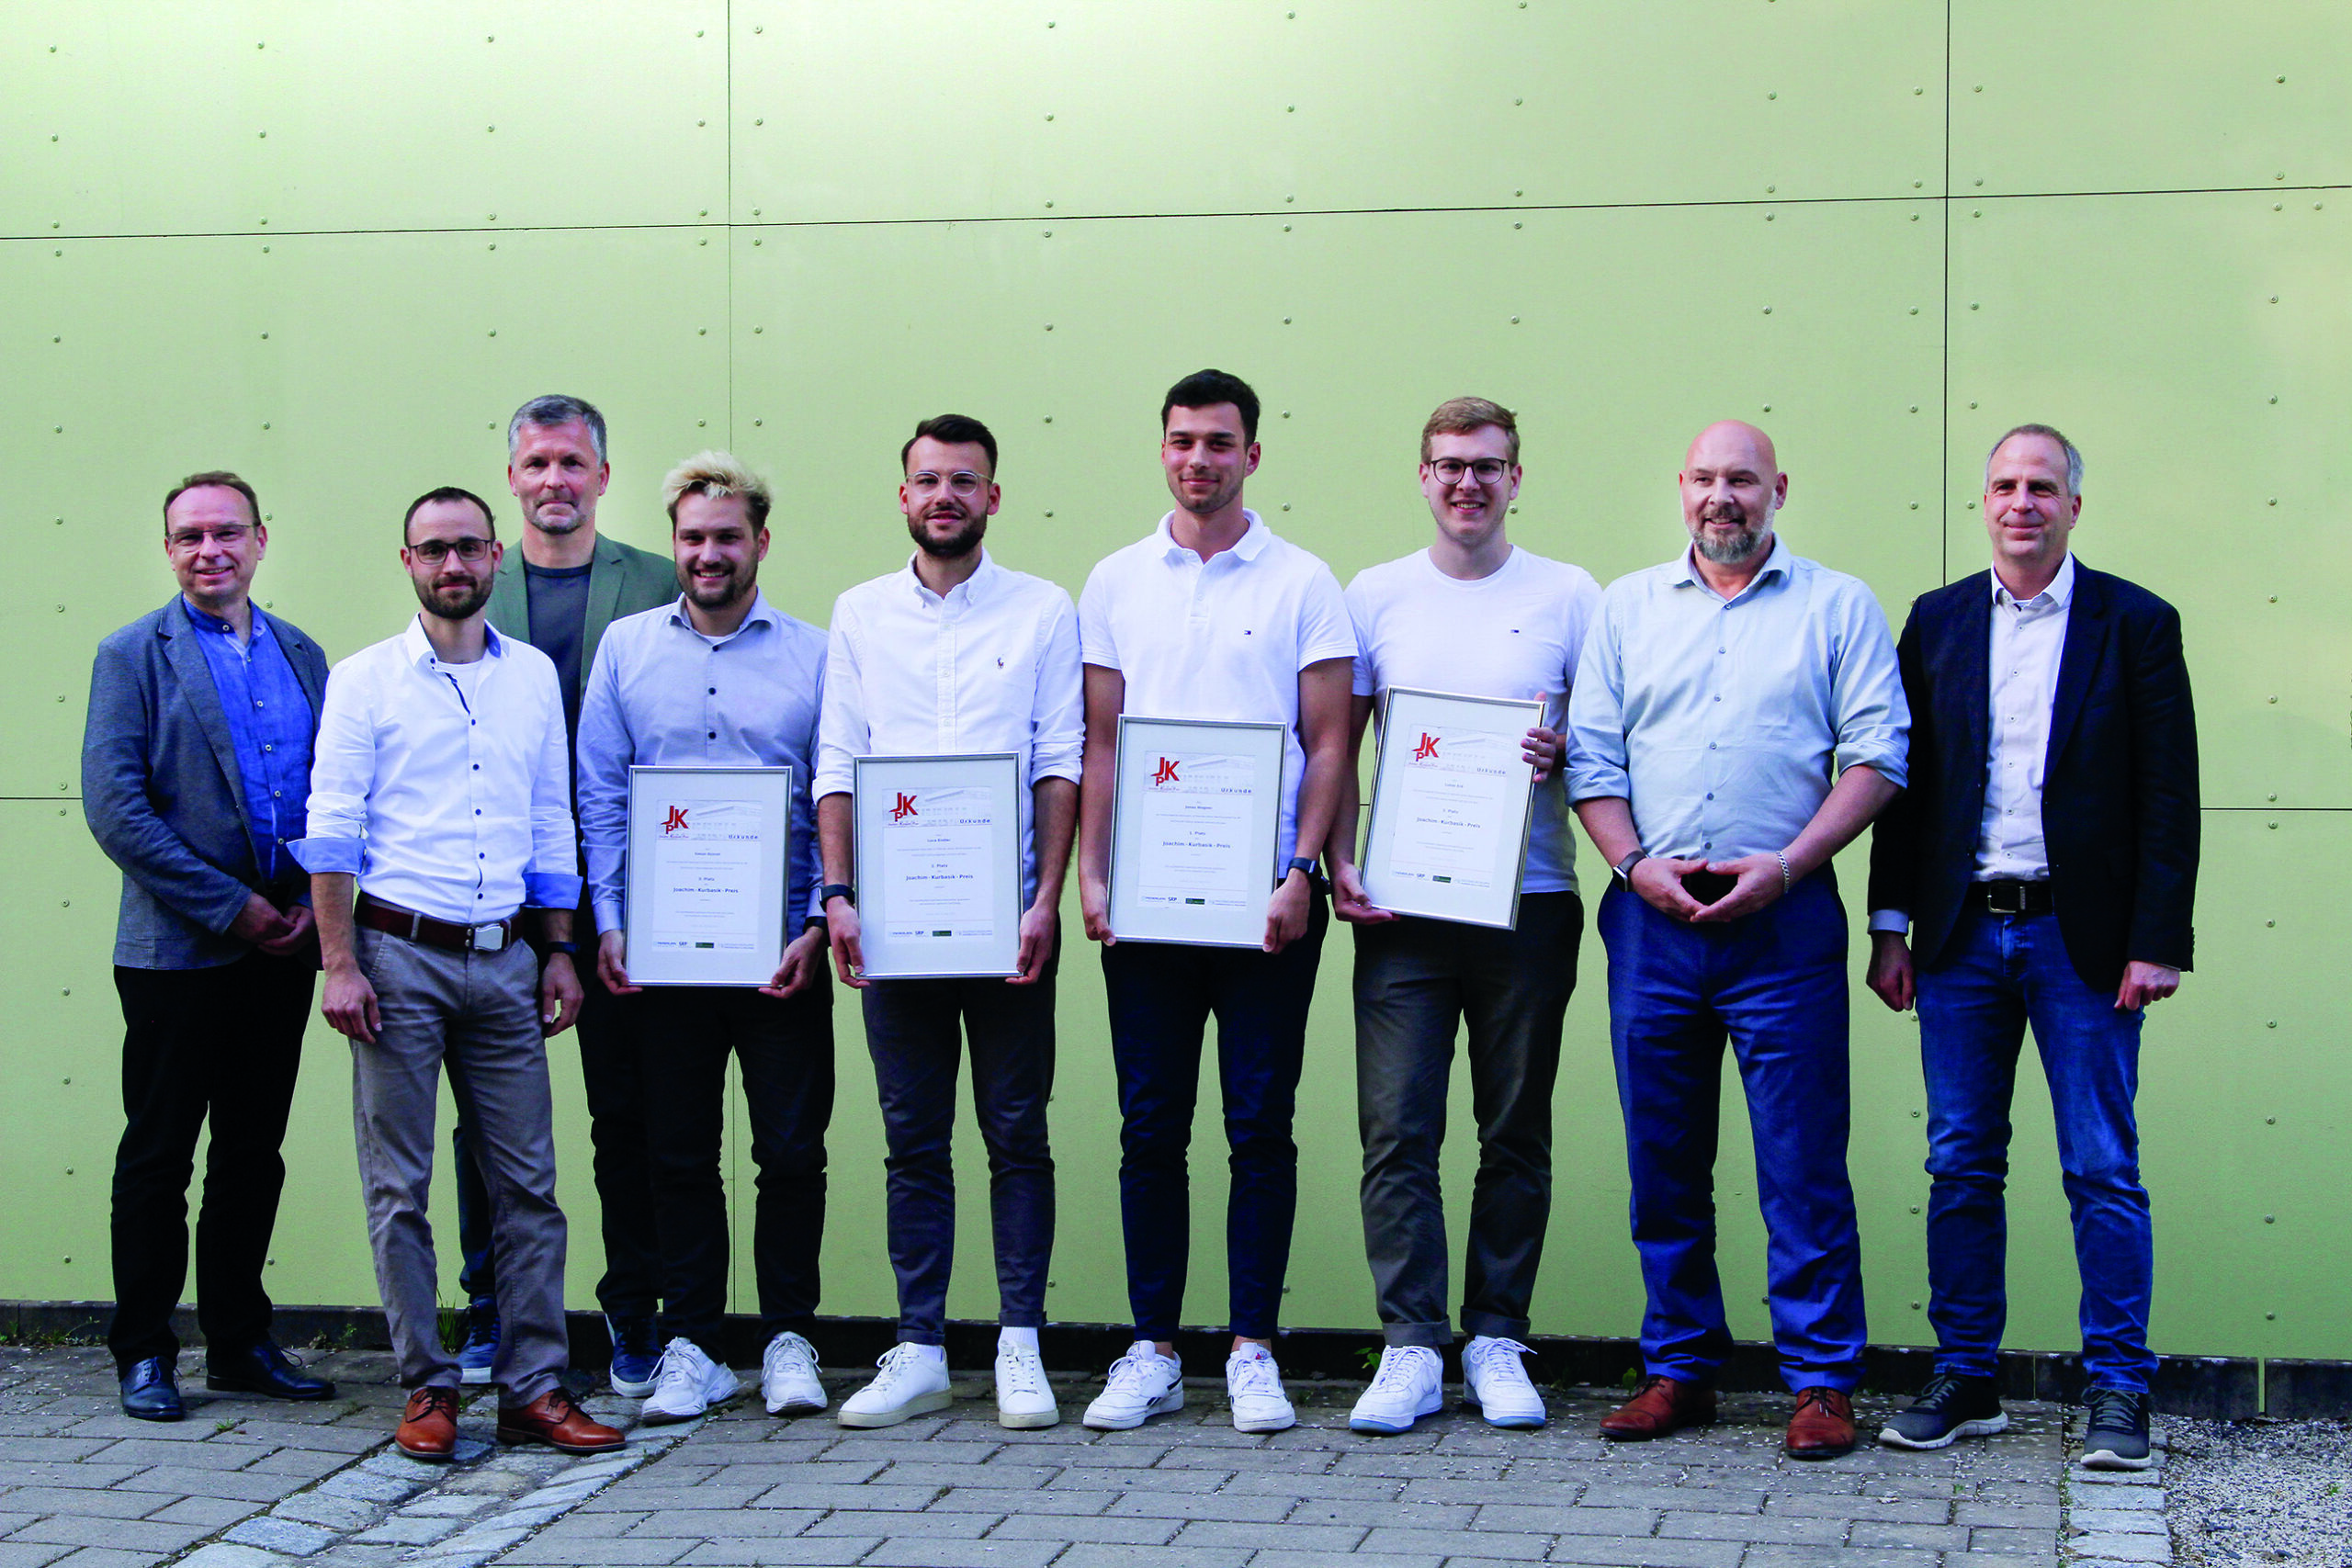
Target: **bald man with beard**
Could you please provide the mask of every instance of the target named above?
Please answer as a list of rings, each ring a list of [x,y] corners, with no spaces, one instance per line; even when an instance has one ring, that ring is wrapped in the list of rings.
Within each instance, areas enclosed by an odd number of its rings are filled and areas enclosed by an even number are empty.
[[[1611,583],[1594,619],[1570,701],[1570,801],[1613,874],[1596,921],[1608,951],[1612,1049],[1628,1144],[1632,1228],[1648,1297],[1641,1337],[1646,1381],[1600,1427],[1612,1441],[1650,1439],[1713,1417],[1713,1382],[1732,1345],[1714,1258],[1713,1182],[1723,1047],[1729,1038],[1747,1102],[1768,1246],[1769,1303],[1785,1383],[1797,1397],[1785,1444],[1792,1458],[1837,1458],[1855,1446],[1850,1400],[1866,1337],[1854,1201],[1845,1163],[1849,1128],[1847,923],[1830,863],[1905,784],[1909,714],[1886,621],[1865,584],[1792,554],[1772,526],[1790,487],[1768,435],[1749,424],[1723,421],[1693,440],[1679,478],[1689,545],[1677,558]]]

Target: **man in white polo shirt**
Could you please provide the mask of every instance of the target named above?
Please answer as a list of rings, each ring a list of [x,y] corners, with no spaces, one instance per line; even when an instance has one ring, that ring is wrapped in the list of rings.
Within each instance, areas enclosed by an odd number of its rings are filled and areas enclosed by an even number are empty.
[[[1257,395],[1238,377],[1207,369],[1180,380],[1163,401],[1162,468],[1177,505],[1148,536],[1097,564],[1080,600],[1087,708],[1080,815],[1080,892],[1088,934],[1101,942],[1123,1118],[1122,1211],[1135,1342],[1084,1416],[1091,1428],[1123,1429],[1183,1404],[1183,1383],[1172,1344],[1185,1285],[1190,1224],[1186,1162],[1206,1018],[1216,1013],[1224,1118],[1231,1151],[1227,1233],[1232,1346],[1226,1371],[1235,1427],[1257,1433],[1295,1424],[1272,1351],[1296,1203],[1296,1148],[1290,1134],[1306,1021],[1328,912],[1314,866],[1330,827],[1342,780],[1353,637],[1337,581],[1320,560],[1272,534],[1243,503],[1244,484],[1260,462]],[[1122,715],[1285,725],[1284,795],[1263,951],[1112,940],[1108,881],[1118,716]]]
[[[1037,1350],[1056,1213],[1046,1118],[1055,1066],[1054,1002],[1059,943],[1058,911],[1075,822],[1083,727],[1077,616],[1066,590],[995,563],[981,545],[999,501],[996,439],[981,422],[952,413],[922,422],[903,449],[899,502],[916,547],[907,566],[844,592],[833,608],[816,782],[831,941],[843,983],[860,990],[889,1153],[887,1231],[900,1306],[898,1343],[880,1359],[880,1375],[841,1407],[842,1426],[876,1428],[949,1404],[944,1338],[956,1224],[952,1142],[963,1037],[969,1036],[974,1110],[988,1150],[1001,1329],[995,1373],[1000,1424],[1018,1429],[1056,1426],[1060,1416]],[[854,894],[853,788],[857,756],[1017,752],[1030,790],[1017,976],[1001,978],[866,979],[861,972],[861,931]]]
[[[1551,1100],[1583,923],[1559,765],[1567,694],[1600,587],[1587,570],[1513,547],[1504,525],[1521,478],[1514,414],[1487,399],[1457,398],[1439,406],[1422,431],[1419,481],[1437,526],[1429,548],[1359,573],[1345,595],[1358,643],[1350,730],[1352,760],[1375,706],[1393,687],[1544,701],[1543,721],[1524,737],[1524,754],[1538,776],[1515,930],[1397,915],[1372,905],[1354,863],[1357,769],[1351,761],[1329,852],[1337,914],[1356,926],[1354,983],[1363,1232],[1386,1344],[1378,1371],[1350,1418],[1356,1431],[1398,1433],[1442,1407],[1442,1348],[1453,1337],[1447,1314],[1448,1253],[1438,1167],[1456,1030],[1464,1023],[1480,1149],[1464,1271],[1462,1371],[1468,1393],[1491,1426],[1541,1427],[1546,1413],[1521,1359],[1550,1207]]]

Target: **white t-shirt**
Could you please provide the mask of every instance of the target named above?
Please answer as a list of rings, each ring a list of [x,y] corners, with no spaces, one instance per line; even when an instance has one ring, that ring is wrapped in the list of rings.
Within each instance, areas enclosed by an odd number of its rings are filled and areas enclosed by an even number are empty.
[[[1601,589],[1589,571],[1515,547],[1503,566],[1487,578],[1467,581],[1448,577],[1432,563],[1427,550],[1363,570],[1344,594],[1359,647],[1354,665],[1353,692],[1368,697],[1397,686],[1471,695],[1546,699],[1545,727],[1564,729],[1566,701],[1589,624],[1600,600]],[[1574,843],[1568,829],[1564,764],[1535,789],[1523,890],[1532,893],[1576,891]]]
[[[1283,806],[1274,871],[1296,856],[1296,806],[1306,759],[1299,733],[1298,675],[1317,661],[1353,658],[1356,647],[1337,579],[1319,558],[1275,536],[1254,512],[1245,512],[1249,526],[1238,544],[1206,560],[1174,542],[1169,513],[1151,535],[1097,563],[1079,601],[1083,662],[1120,671],[1125,682],[1124,712],[1149,717],[1281,723],[1286,727]]]

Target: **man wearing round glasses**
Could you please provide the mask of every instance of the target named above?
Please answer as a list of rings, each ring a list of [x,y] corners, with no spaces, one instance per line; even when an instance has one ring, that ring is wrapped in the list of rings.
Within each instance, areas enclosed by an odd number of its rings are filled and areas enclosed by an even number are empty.
[[[1463,1374],[1468,1396],[1496,1427],[1541,1427],[1545,1407],[1522,1366],[1532,1295],[1549,1214],[1552,1093],[1583,925],[1560,765],[1566,700],[1600,587],[1584,569],[1537,556],[1510,543],[1505,525],[1521,479],[1515,415],[1487,399],[1463,397],[1440,404],[1422,431],[1419,480],[1436,526],[1428,548],[1359,573],[1345,593],[1356,637],[1349,766],[1329,849],[1337,914],[1356,926],[1354,982],[1363,1228],[1386,1345],[1377,1374],[1350,1417],[1356,1431],[1398,1433],[1442,1407],[1442,1348],[1450,1342],[1448,1253],[1438,1168],[1456,1032],[1464,1021],[1480,1150],[1462,1286]],[[1537,781],[1516,928],[1508,931],[1392,913],[1372,904],[1355,862],[1358,754],[1376,704],[1393,687],[1544,701],[1544,721],[1522,739]]]
[[[955,1225],[951,1146],[960,1054],[968,1039],[974,1106],[991,1164],[990,1203],[1001,1303],[996,1387],[1001,1424],[1016,1429],[1053,1427],[1060,1417],[1037,1350],[1054,1227],[1054,1186],[1046,1118],[1055,1064],[1054,1006],[1059,941],[1057,915],[1074,829],[1082,742],[1082,689],[1076,612],[1067,592],[1046,580],[1001,567],[981,546],[999,498],[996,438],[978,420],[945,414],[922,423],[903,449],[899,502],[916,547],[906,567],[843,592],[831,617],[816,784],[831,941],[842,981],[859,991],[890,1153],[887,1228],[900,1306],[899,1342],[880,1361],[880,1375],[842,1404],[841,1424],[873,1428],[945,1406],[950,1394],[943,1339]],[[851,794],[856,756],[1017,752],[1031,793],[1016,974],[1009,978],[868,979],[861,973]]]

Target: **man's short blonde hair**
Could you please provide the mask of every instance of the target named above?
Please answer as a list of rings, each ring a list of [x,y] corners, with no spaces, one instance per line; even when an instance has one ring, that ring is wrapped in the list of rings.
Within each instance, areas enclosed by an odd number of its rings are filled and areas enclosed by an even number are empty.
[[[1436,434],[1467,434],[1489,426],[1500,429],[1507,437],[1509,460],[1515,465],[1519,460],[1520,440],[1514,412],[1493,401],[1477,397],[1460,397],[1442,402],[1426,422],[1421,436],[1420,459],[1424,464],[1430,460],[1431,440]]]
[[[719,450],[706,450],[679,463],[663,479],[663,503],[674,528],[680,501],[688,494],[704,494],[715,500],[742,496],[754,531],[764,528],[772,505],[772,495],[766,482],[733,455]]]

